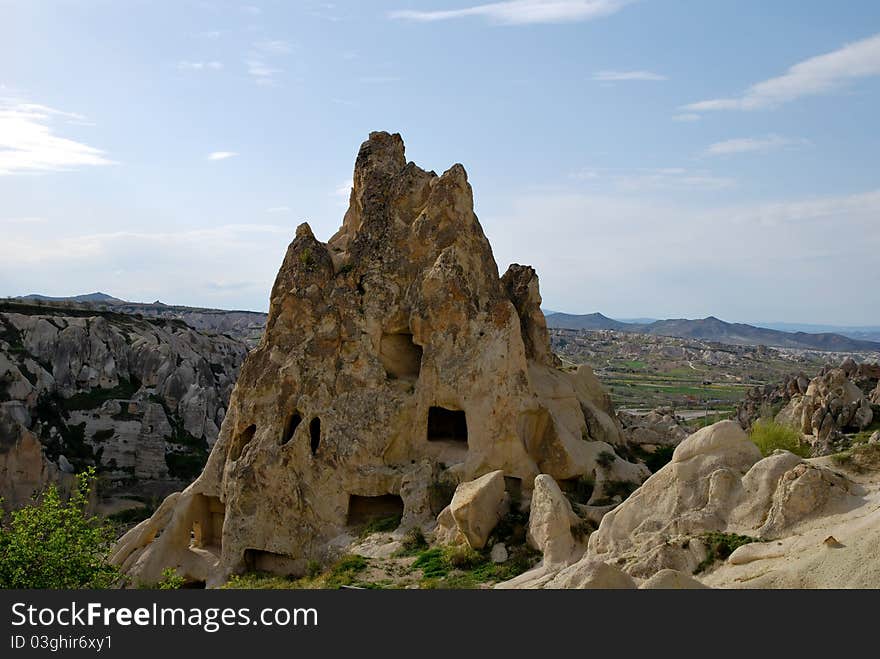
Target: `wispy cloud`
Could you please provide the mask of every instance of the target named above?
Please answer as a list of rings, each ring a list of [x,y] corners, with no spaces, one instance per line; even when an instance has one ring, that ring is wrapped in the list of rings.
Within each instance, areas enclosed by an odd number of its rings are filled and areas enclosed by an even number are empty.
[[[185,60],[178,62],[177,67],[179,70],[188,71],[204,71],[209,70],[217,71],[223,69],[223,64],[219,61],[192,61]]]
[[[736,187],[736,179],[717,176],[707,171],[674,167],[662,168],[615,169],[595,168],[585,168],[573,173],[569,178],[586,183],[592,183],[622,193],[672,192],[681,191],[716,191]]]
[[[289,54],[292,50],[292,46],[289,42],[282,40],[263,40],[254,43],[245,61],[249,74],[256,83],[262,86],[273,86],[277,83],[276,76],[284,71],[271,63],[275,58]]]
[[[755,110],[776,107],[803,97],[825,94],[835,91],[848,82],[856,79],[880,75],[880,33],[868,38],[846,45],[835,51],[807,59],[793,66],[783,75],[763,81],[751,86],[741,96],[706,100],[684,106],[685,110],[696,112],[724,110]]]
[[[731,139],[711,144],[706,150],[706,155],[715,156],[768,151],[788,147],[808,144],[807,140],[790,138],[774,134],[763,137],[752,137]]]
[[[282,55],[289,54],[292,50],[292,45],[288,42],[284,40],[264,40],[255,43],[253,47],[258,52],[267,55]]]
[[[673,116],[672,118],[674,121],[685,122],[693,122],[698,121],[702,118],[699,114],[695,113],[682,113]]]
[[[664,81],[668,79],[666,76],[648,71],[610,71],[606,70],[593,73],[592,80],[607,82],[620,81]]]
[[[511,25],[562,23],[592,20],[614,14],[634,0],[511,0],[448,10],[400,10],[390,12],[389,17],[393,19],[421,22],[430,22],[471,17],[483,17],[492,23]]]
[[[211,161],[216,161],[228,159],[240,155],[236,152],[226,151],[215,151],[208,154],[207,159]]]
[[[388,84],[396,82],[400,82],[401,78],[396,76],[363,76],[358,79],[361,84]]]
[[[53,125],[58,119],[74,125],[90,125],[81,114],[62,111],[38,104],[8,99],[0,101],[0,176],[18,173],[72,170],[84,166],[94,166],[115,164],[103,150],[55,134]]]
[[[267,208],[266,212],[268,213],[275,214],[288,213],[292,210],[287,206],[277,206],[273,207]]]
[[[254,16],[261,15],[263,10],[259,7],[254,5],[242,5],[240,8],[242,12]]]

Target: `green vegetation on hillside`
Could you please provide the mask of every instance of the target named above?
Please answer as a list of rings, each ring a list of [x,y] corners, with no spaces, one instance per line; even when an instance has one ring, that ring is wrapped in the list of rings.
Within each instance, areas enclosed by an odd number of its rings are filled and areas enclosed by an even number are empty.
[[[54,484],[49,486],[41,496],[30,505],[5,516],[0,525],[0,588],[40,589],[108,588],[119,579],[118,569],[107,562],[108,552],[115,537],[113,527],[107,522],[87,513],[90,492],[95,480],[94,468],[78,475],[78,482],[69,499],[65,501]]]

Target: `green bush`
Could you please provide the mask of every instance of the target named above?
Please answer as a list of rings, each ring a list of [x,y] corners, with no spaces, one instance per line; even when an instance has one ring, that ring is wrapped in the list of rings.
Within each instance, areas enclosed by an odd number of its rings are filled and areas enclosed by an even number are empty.
[[[113,527],[106,522],[86,513],[90,492],[95,480],[95,469],[91,468],[77,477],[78,483],[68,500],[64,501],[56,486],[52,485],[31,505],[11,513],[0,527],[0,588],[48,589],[109,588],[119,579],[117,567],[107,564],[108,553],[114,539]]]
[[[185,579],[176,573],[176,568],[164,568],[162,575],[162,580],[157,585],[158,590],[169,590],[180,589],[185,583]]]
[[[725,560],[739,547],[748,544],[763,541],[756,538],[732,533],[714,532],[708,532],[700,536],[706,547],[707,553],[706,557],[697,567],[692,573],[698,574],[713,565],[716,561]]]
[[[756,445],[764,456],[771,455],[775,449],[782,449],[803,457],[810,457],[810,446],[803,442],[801,434],[794,428],[777,422],[771,419],[759,419],[753,423],[749,437]]]

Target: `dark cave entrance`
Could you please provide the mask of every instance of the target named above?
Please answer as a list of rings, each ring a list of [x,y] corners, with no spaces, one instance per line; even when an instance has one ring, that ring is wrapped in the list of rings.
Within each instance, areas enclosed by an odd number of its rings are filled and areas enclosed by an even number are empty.
[[[319,448],[321,437],[321,423],[319,417],[314,417],[309,424],[310,444],[311,454],[314,456]]]
[[[457,442],[467,444],[468,438],[467,420],[465,412],[460,410],[452,410],[437,406],[433,406],[429,408],[427,424],[427,441],[434,441]]]
[[[347,518],[347,525],[352,526],[361,526],[380,519],[398,518],[397,525],[402,517],[404,510],[404,504],[401,496],[390,494],[375,496],[350,495]]]
[[[281,439],[281,445],[287,444],[292,438],[297,428],[303,420],[301,415],[298,411],[294,411],[290,416],[286,422]]]

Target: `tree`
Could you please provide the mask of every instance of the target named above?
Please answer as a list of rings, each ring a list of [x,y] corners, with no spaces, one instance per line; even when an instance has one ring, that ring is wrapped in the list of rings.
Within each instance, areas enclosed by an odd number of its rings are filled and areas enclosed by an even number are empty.
[[[112,526],[87,512],[90,491],[96,479],[94,467],[77,476],[77,486],[65,502],[54,483],[30,505],[9,514],[0,526],[0,588],[45,589],[109,588],[119,579],[119,570],[106,561],[115,536]]]

